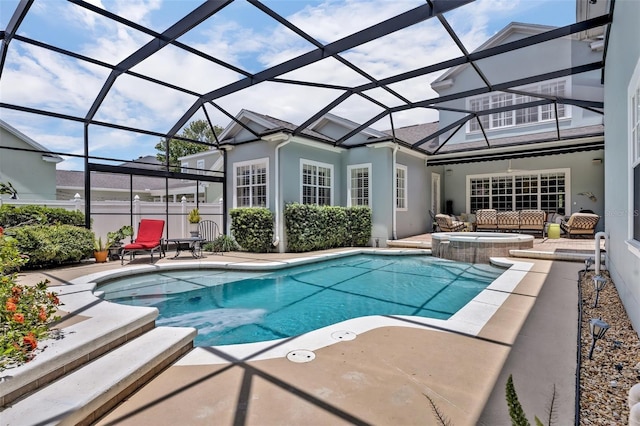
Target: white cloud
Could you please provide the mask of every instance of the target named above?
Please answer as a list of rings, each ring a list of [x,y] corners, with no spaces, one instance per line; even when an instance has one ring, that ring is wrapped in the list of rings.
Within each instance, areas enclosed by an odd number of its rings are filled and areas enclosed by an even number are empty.
[[[14,42],[10,45],[8,61],[2,75],[0,101],[84,117],[111,70],[70,59],[46,50]],[[248,27],[246,23],[214,18],[195,28],[187,44],[233,65],[250,68],[253,73],[316,48],[280,25]],[[461,55],[438,21],[434,18],[341,54],[375,77],[387,77]],[[169,130],[175,122],[196,101],[193,97],[126,75],[120,75],[99,109],[95,119],[162,132]],[[383,20],[424,4],[424,0],[376,1],[352,0],[328,0],[321,3],[311,3],[288,18],[304,31],[323,43],[332,42]],[[81,7],[65,2],[36,2],[38,12],[63,20],[65,25],[82,28],[82,38],[64,43],[73,45],[79,53],[115,65],[148,42],[150,36],[96,15]],[[246,108],[299,124],[340,95],[339,91],[308,88],[265,82],[216,101],[233,115]],[[243,78],[235,72],[210,63],[176,47],[169,46],[136,66],[132,70],[201,93],[207,93]],[[497,16],[504,17],[521,6],[518,0],[479,0],[446,15],[469,51],[475,49],[495,32],[491,22]],[[355,86],[367,82],[365,78],[333,59],[329,58],[281,77]],[[158,20],[166,20],[160,0],[102,2],[95,0],[95,4],[153,29]],[[93,154],[119,152],[139,143],[139,137],[133,134],[93,132],[91,142]],[[380,106],[353,95],[348,102],[334,110],[355,121],[366,122],[380,111]],[[414,101],[436,96],[428,85],[435,74],[392,86],[395,90]],[[394,125],[400,126],[435,120],[433,111],[403,111],[394,116]],[[56,146],[77,143],[77,136],[39,131],[36,140],[49,141]],[[377,89],[369,94],[390,106],[398,105],[398,100]],[[209,107],[214,124],[226,126],[230,119]],[[387,119],[378,124],[382,130],[388,128]],[[56,44],[55,34],[51,34],[50,44]]]

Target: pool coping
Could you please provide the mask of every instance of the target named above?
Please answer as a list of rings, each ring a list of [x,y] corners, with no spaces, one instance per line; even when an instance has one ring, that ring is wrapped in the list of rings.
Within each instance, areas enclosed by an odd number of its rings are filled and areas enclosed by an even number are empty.
[[[413,316],[382,316],[378,315],[362,317],[347,320],[293,337],[262,342],[206,347],[196,347],[174,365],[195,365],[218,364],[285,357],[291,352],[303,350],[312,351],[343,341],[337,336],[344,336],[345,332],[350,336],[361,334],[376,328],[391,326],[418,328],[424,328],[473,336],[477,336],[491,318],[531,269],[534,263],[504,258],[491,258],[492,265],[507,268],[501,275],[449,319],[445,320]],[[385,249],[352,249],[338,252],[326,253],[306,257],[264,262],[193,261],[155,265],[138,265],[114,271],[104,271],[79,277],[71,281],[72,286],[85,286],[93,292],[95,298],[109,305],[114,303],[101,300],[98,284],[108,279],[163,270],[203,269],[250,270],[274,270],[360,254],[392,255],[431,254],[430,250],[420,249],[391,250]],[[63,302],[74,293],[62,297]]]

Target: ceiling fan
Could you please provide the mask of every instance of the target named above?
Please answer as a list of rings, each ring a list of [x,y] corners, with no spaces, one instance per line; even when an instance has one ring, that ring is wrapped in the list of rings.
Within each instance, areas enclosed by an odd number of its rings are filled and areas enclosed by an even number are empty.
[[[510,158],[508,161],[508,166],[506,170],[506,173],[521,172],[525,172],[529,170],[523,169],[516,169],[512,167],[512,161]]]

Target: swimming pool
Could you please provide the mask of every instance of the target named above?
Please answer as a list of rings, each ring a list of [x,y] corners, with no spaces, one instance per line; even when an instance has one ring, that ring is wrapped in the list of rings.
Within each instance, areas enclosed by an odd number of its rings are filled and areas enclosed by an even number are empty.
[[[266,272],[217,270],[187,270],[159,272],[123,278],[100,285],[99,290],[104,292],[104,298],[112,302],[140,306],[154,306],[160,310],[156,325],[196,327],[199,331],[194,343],[197,347],[266,341],[295,336],[352,318],[374,315],[404,315],[443,319],[449,318],[501,275],[504,269],[485,264],[470,264],[443,260],[426,256],[397,256],[358,255]]]

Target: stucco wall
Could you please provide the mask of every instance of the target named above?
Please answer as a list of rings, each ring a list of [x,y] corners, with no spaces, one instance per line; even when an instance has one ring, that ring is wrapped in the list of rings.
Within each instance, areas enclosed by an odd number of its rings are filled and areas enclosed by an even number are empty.
[[[43,154],[23,151],[16,151],[0,150],[0,182],[6,183],[10,182],[18,192],[19,199],[56,200],[56,177],[55,173],[56,163],[43,161]],[[11,133],[0,127],[0,146],[7,147],[29,149],[34,148]],[[3,194],[4,199],[10,197]]]
[[[636,0],[617,0],[608,42],[608,50],[605,71],[605,150],[606,154],[605,165],[606,214],[608,218],[606,229],[610,243],[608,251],[609,261],[608,267],[627,312],[636,330],[640,330],[640,258],[629,251],[626,241],[630,238],[629,215],[635,214],[628,201],[633,189],[630,184],[629,145],[629,109],[628,86],[632,75],[640,60],[640,14],[640,2]]]
[[[427,232],[430,219],[428,212],[429,208],[429,201],[427,198],[429,188],[430,172],[428,178],[424,159],[414,156],[406,154],[401,151],[397,153],[396,163],[407,167],[407,184],[406,188],[407,196],[407,211],[398,211],[396,214],[396,224],[397,238],[402,238]]]

